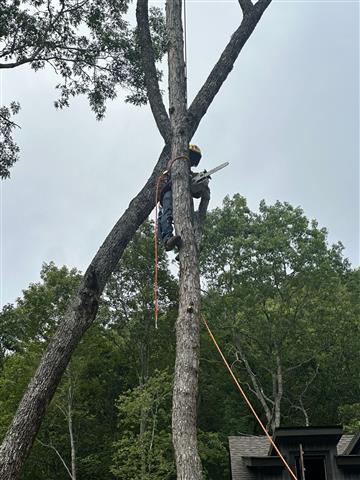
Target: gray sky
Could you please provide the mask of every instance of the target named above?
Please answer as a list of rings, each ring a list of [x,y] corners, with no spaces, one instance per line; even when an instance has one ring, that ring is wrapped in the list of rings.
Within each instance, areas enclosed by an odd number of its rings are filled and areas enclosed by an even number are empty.
[[[224,196],[238,192],[245,196],[251,209],[256,210],[262,198],[271,204],[278,200],[302,207],[309,218],[316,218],[320,226],[328,228],[330,243],[341,241],[345,246],[345,253],[355,267],[359,265],[359,6],[356,1],[274,1],[265,14],[241,54],[232,73],[214,101],[193,140],[203,151],[202,167],[208,168],[227,160],[231,165],[213,177],[211,208],[219,206]],[[84,98],[76,98],[68,110],[54,111],[56,76],[50,71],[31,72],[26,66],[1,73],[1,102],[6,105],[12,100],[20,101],[22,109],[16,120],[23,127],[17,136],[21,149],[21,159],[12,171],[12,177],[1,185],[1,303],[13,302],[30,283],[38,281],[41,264],[52,260],[57,264],[86,268],[111,228],[148,177],[162,147],[161,138],[156,129],[148,107],[139,108],[123,104],[120,97],[110,104],[104,121],[97,123]],[[201,1],[187,0],[189,97],[191,102],[241,18],[237,1]]]

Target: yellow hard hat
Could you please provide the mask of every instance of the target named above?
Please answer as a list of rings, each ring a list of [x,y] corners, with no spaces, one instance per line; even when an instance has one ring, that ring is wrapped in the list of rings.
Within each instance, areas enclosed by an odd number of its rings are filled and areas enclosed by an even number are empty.
[[[192,166],[197,166],[199,163],[202,156],[200,148],[197,145],[193,144],[189,144],[189,157],[191,165]]]

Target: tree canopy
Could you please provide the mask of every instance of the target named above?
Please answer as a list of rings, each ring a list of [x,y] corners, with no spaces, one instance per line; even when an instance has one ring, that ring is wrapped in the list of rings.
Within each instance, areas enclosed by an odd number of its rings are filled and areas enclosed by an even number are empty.
[[[208,213],[202,259],[204,312],[223,349],[263,420],[272,426],[275,399],[279,404],[280,425],[332,425],[343,421],[349,433],[357,430],[359,341],[359,271],[352,269],[342,254],[341,245],[328,245],[326,231],[307,219],[301,209],[279,202],[274,205],[261,204],[258,212],[251,212],[242,196],[225,199],[223,206]],[[175,352],[174,331],[177,309],[177,280],[171,275],[169,262],[163,250],[159,250],[160,306],[159,329],[155,330],[152,299],[153,225],[146,223],[134,238],[108,283],[95,324],[86,334],[68,366],[22,473],[21,479],[49,480],[70,477],[75,471],[77,480],[88,478],[162,478],[175,479],[175,461],[171,438],[171,403]],[[15,305],[6,305],[1,313],[0,436],[4,436],[24,389],[61,318],[68,299],[76,289],[81,277],[77,270],[48,264],[43,266],[40,282],[29,286]],[[201,366],[198,402],[198,428],[199,450],[206,479],[225,480],[229,475],[227,436],[260,433],[258,427],[228,375],[206,331],[202,328],[200,355]],[[277,355],[280,359],[283,387],[282,396],[276,400],[279,391],[272,381],[277,378]],[[269,417],[261,399],[261,393],[270,413]],[[236,263],[239,255],[248,261]],[[69,431],[71,417],[72,443]]]
[[[54,103],[56,108],[68,107],[71,98],[80,94],[86,95],[90,106],[98,119],[102,119],[105,113],[107,100],[116,98],[120,88],[126,91],[125,101],[138,105],[147,104],[146,86],[141,61],[137,27],[130,24],[127,18],[130,0],[62,0],[60,3],[52,0],[28,0],[23,2],[5,0],[0,3],[0,69],[12,69],[27,64],[36,71],[51,67],[60,79],[56,87],[59,93]],[[0,177],[4,179],[10,176],[10,168],[18,160],[19,148],[13,139],[13,133],[17,126],[12,118],[20,109],[19,103],[13,102],[8,106],[2,106],[0,110]],[[149,12],[149,27],[151,32],[155,62],[161,61],[166,49],[165,20],[160,8],[152,7]]]
[[[166,1],[166,46],[168,62],[169,112],[165,109],[156,66],[158,51],[156,44],[156,35],[152,34],[152,24],[161,25],[161,21],[152,22],[147,0],[138,0],[136,11],[141,69],[143,74],[147,97],[158,129],[165,142],[164,147],[149,179],[108,235],[84,274],[77,291],[69,303],[64,316],[42,356],[37,369],[22,397],[20,404],[0,448],[0,471],[4,478],[17,478],[39,430],[47,408],[65,372],[74,351],[85,333],[95,320],[100,306],[100,298],[109,279],[129,242],[154,206],[157,180],[167,164],[170,171],[173,197],[173,214],[175,230],[181,233],[182,240],[179,254],[180,276],[176,338],[175,373],[173,389],[172,432],[178,478],[189,476],[200,480],[202,476],[202,467],[199,455],[196,426],[199,358],[200,281],[198,256],[200,245],[202,225],[205,218],[209,197],[203,199],[196,216],[190,190],[188,157],[189,143],[212,102],[231,71],[235,61],[272,0],[260,0],[254,4],[249,0],[239,0],[242,17],[240,23],[192,104],[187,107],[187,85],[181,0]],[[108,19],[112,20],[113,4],[107,12],[106,5],[104,11],[109,15],[102,17],[103,11],[91,10],[85,28],[94,29],[96,39],[99,31],[105,35],[105,44],[109,32],[102,30]],[[75,87],[67,64],[63,67],[66,82],[70,82],[70,90],[62,88],[67,104],[67,96],[78,93],[76,81]],[[48,20],[45,34],[53,28],[64,11],[61,3],[59,12],[55,14],[47,4]],[[74,6],[75,25],[81,25],[75,11],[81,4]],[[71,434],[72,468],[74,456],[74,442]],[[41,67],[50,58],[43,58],[37,65]],[[116,41],[110,45],[116,49],[120,46]],[[74,10],[70,5],[68,13],[70,17]],[[112,94],[110,77],[110,87],[105,92]],[[70,431],[71,415],[67,417]],[[120,25],[115,17],[115,28]],[[100,92],[100,101],[105,96]]]

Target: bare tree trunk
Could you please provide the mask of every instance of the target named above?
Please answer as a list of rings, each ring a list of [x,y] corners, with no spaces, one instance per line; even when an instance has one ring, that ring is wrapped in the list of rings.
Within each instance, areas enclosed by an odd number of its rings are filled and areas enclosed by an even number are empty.
[[[276,376],[274,396],[274,423],[272,431],[273,431],[280,426],[281,418],[281,403],[283,395],[283,381],[282,368],[280,356],[276,348],[275,358],[276,360]]]
[[[167,28],[169,43],[168,59],[170,114],[172,133],[172,159],[179,157],[173,164],[171,171],[173,202],[173,213],[176,233],[181,236],[183,244],[180,250],[180,275],[179,310],[176,325],[176,355],[173,397],[173,409],[172,418],[173,440],[177,470],[177,478],[183,480],[200,480],[202,476],[202,469],[197,446],[197,411],[196,406],[198,383],[200,285],[197,247],[195,237],[193,217],[193,205],[190,189],[190,167],[188,159],[188,145],[189,141],[187,125],[186,86],[183,46],[183,34],[181,16],[182,0],[168,0],[166,6]]]
[[[44,447],[52,449],[56,454],[60,460],[69,476],[71,480],[73,480],[72,473],[66,463],[59,451],[51,444],[48,444],[43,442],[38,439],[37,438],[37,442]]]
[[[67,411],[68,427],[70,440],[71,456],[71,468],[72,480],[76,480],[76,453],[74,437],[73,432],[73,416],[72,412],[73,402],[73,393],[72,389],[71,378],[70,379],[70,383],[68,391],[68,413]]]
[[[276,369],[273,371],[267,370],[271,373],[272,381],[272,392],[270,396],[265,393],[260,380],[254,372],[242,347],[240,338],[235,338],[237,360],[241,359],[241,361],[245,368],[251,380],[251,385],[247,385],[251,391],[257,398],[262,405],[267,422],[266,428],[272,432],[278,427],[280,426],[281,416],[281,403],[283,396],[283,377],[281,361],[277,346],[274,346]]]
[[[73,431],[73,381],[71,371],[68,371],[69,385],[67,391],[66,400],[66,404],[63,406],[59,404],[56,405],[57,407],[63,415],[67,423],[69,435],[70,445],[70,453],[71,463],[70,468],[67,464],[65,460],[56,447],[52,443],[50,439],[50,443],[46,443],[39,440],[37,441],[45,447],[51,448],[56,454],[65,468],[71,480],[76,480],[76,452],[74,436]]]
[[[299,405],[292,403],[290,400],[291,406],[291,407],[295,409],[300,411],[304,416],[305,422],[305,426],[310,426],[310,421],[308,413],[305,407],[303,398],[307,392],[307,391],[316,378],[319,372],[319,364],[317,364],[315,370],[313,374],[307,381],[302,392],[300,394],[298,400]],[[293,367],[288,368],[287,370],[292,370],[296,368],[302,367],[303,365],[309,361],[303,362]]]
[[[305,419],[305,426],[310,426],[309,416],[308,415],[307,411],[304,406],[302,399],[300,399],[300,407]]]
[[[235,338],[236,350],[237,348],[236,355],[238,361],[240,356],[240,358],[250,378],[252,386],[248,385],[248,386],[251,391],[257,398],[261,404],[263,408],[266,417],[267,423],[267,429],[271,424],[273,416],[272,411],[274,405],[274,401],[266,395],[264,391],[260,381],[255,374],[241,345],[241,338]]]
[[[140,363],[139,384],[141,387],[145,387],[148,381],[149,375],[150,341],[150,326],[151,318],[146,314],[143,320],[144,322],[145,334],[140,346]],[[141,407],[140,418],[140,426],[139,424],[140,437],[143,440],[144,435],[146,431],[147,417],[147,410],[143,407]],[[146,454],[145,449],[143,443],[141,446],[141,478],[144,479],[146,475]]]
[[[165,168],[170,156],[170,126],[165,108],[161,104],[162,100],[156,77],[156,70],[152,68],[153,58],[147,18],[147,0],[138,0],[137,18],[143,51],[143,64],[149,101],[157,124],[166,144],[154,169],[151,176],[139,194],[130,202],[129,206],[107,237],[85,273],[78,291],[72,300],[60,325],[42,358],[38,368],[26,391],[0,448],[0,480],[16,480],[32,446],[44,416],[73,352],[96,316],[100,296],[111,274],[121,257],[124,250],[138,228],[147,218],[154,206],[155,188],[156,180]],[[232,69],[235,61],[269,4],[272,0],[259,0],[254,6],[250,0],[238,0],[243,12],[243,19],[187,112],[186,125],[186,133],[179,132],[181,141],[173,146],[175,153],[184,155],[188,140],[194,135],[201,120]],[[180,255],[182,275],[188,280],[182,280],[189,290],[195,291],[199,286],[195,283],[191,289],[188,270],[192,268],[192,261],[196,262],[197,270],[197,252],[192,240],[193,230],[184,224],[185,247]],[[183,300],[181,310],[189,323],[186,328],[191,328],[191,337],[184,348],[197,350],[196,338],[199,331],[195,321],[198,315],[198,305],[190,306],[191,298],[181,293]],[[177,173],[182,177],[180,160],[173,170],[175,184]],[[196,364],[184,367],[198,369]],[[179,194],[181,181],[175,189]],[[183,226],[178,223],[177,228],[182,231]],[[191,200],[186,200],[187,209]],[[188,306],[194,315],[187,311]],[[150,59],[150,65],[145,58]]]

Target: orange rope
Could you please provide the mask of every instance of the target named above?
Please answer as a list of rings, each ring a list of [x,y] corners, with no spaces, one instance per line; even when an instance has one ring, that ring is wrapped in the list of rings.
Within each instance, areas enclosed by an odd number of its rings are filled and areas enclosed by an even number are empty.
[[[221,350],[218,344],[207,323],[206,319],[202,315],[202,319],[215,346],[234,381],[245,401],[248,406],[255,417],[261,428],[264,432],[268,439],[271,445],[272,445],[282,461],[284,465],[294,480],[298,480],[296,476],[288,464],[265,427],[256,412],[250,401],[247,397],[246,394],[239,383]]]
[[[160,200],[160,187],[161,183],[165,176],[169,173],[172,166],[175,161],[180,159],[189,160],[189,156],[178,156],[173,159],[168,165],[167,169],[159,176],[156,182],[155,197],[155,221],[154,244],[155,259],[154,272],[154,304],[155,324],[155,328],[158,329],[158,310],[159,312],[158,303],[158,204]]]

